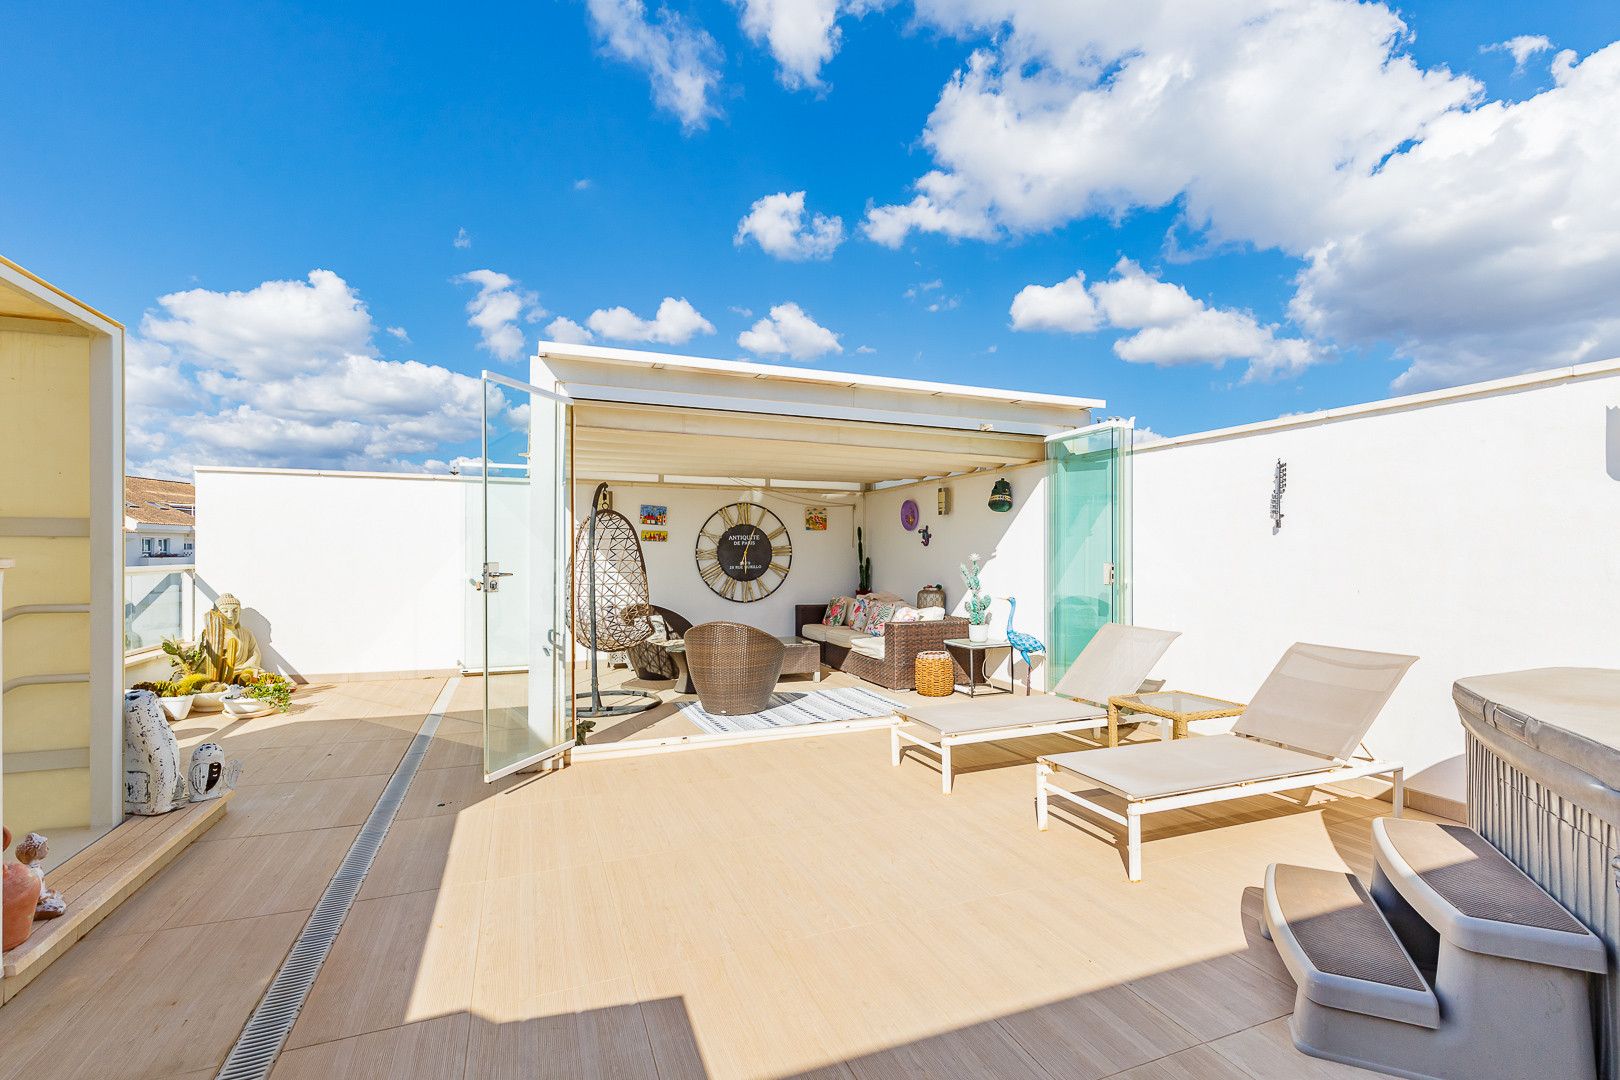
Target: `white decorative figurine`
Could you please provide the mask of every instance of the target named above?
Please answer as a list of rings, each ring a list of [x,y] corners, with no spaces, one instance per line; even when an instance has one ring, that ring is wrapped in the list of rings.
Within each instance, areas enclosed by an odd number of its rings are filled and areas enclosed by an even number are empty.
[[[196,747],[191,754],[188,776],[191,802],[201,802],[216,799],[235,787],[240,775],[241,765],[238,759],[226,761],[223,748],[217,743],[207,742]]]
[[[126,691],[124,702],[124,721],[125,811],[130,814],[152,816],[167,813],[185,804],[188,797],[186,779],[181,770],[178,743],[155,694],[145,690]]]

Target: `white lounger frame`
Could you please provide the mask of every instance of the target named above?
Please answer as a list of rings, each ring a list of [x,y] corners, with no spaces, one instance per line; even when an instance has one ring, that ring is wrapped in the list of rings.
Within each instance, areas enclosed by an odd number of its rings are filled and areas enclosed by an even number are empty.
[[[1131,882],[1141,881],[1141,818],[1149,814],[1266,794],[1317,787],[1330,783],[1372,776],[1387,776],[1391,778],[1393,816],[1402,816],[1404,806],[1404,765],[1392,761],[1359,759],[1335,763],[1321,770],[1194,791],[1169,794],[1138,800],[1126,799],[1126,813],[1122,815],[1051,782],[1049,777],[1059,771],[1097,782],[1082,772],[1054,765],[1044,757],[1036,761],[1037,827],[1044,832],[1048,828],[1049,800],[1054,797],[1067,800],[1103,818],[1127,827],[1127,876]]]
[[[1044,735],[1062,735],[1071,737],[1078,731],[1107,729],[1108,721],[1106,713],[1102,716],[1069,721],[1054,721],[951,735],[942,734],[937,743],[902,729],[909,721],[926,728],[926,721],[911,721],[902,714],[891,728],[891,764],[897,767],[902,764],[903,741],[933,753],[940,759],[942,792],[950,795],[953,786],[952,748],[956,746],[1007,740]],[[1169,739],[1173,733],[1170,720],[1158,719],[1162,739]],[[1146,722],[1155,718],[1144,716],[1138,721],[1135,717],[1131,722]]]

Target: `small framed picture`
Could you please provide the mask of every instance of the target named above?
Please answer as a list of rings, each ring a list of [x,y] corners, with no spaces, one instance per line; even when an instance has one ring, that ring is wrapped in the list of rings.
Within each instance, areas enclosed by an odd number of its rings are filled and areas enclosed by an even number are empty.
[[[642,529],[640,533],[640,538],[643,543],[663,543],[668,541],[668,529]]]
[[[662,526],[667,525],[667,507],[663,505],[647,504],[640,504],[640,523],[644,525],[655,525]]]
[[[826,531],[828,527],[828,516],[826,507],[806,507],[804,512],[805,518],[805,530],[810,531]]]

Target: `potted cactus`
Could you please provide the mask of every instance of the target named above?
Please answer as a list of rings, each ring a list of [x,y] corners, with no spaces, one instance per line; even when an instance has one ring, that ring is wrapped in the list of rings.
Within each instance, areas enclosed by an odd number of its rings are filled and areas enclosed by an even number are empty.
[[[858,584],[857,595],[864,595],[872,592],[872,562],[870,557],[865,554],[863,529],[857,527],[857,556]]]
[[[967,591],[963,602],[966,615],[969,621],[969,639],[976,642],[983,642],[989,640],[989,625],[991,597],[982,590],[980,556],[976,553],[970,555],[970,563],[961,565],[960,569]]]

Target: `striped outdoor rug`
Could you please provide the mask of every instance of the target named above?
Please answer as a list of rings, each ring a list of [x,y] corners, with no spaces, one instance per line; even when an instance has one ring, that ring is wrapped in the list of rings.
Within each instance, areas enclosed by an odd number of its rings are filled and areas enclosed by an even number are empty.
[[[890,715],[901,707],[901,703],[864,688],[848,687],[801,693],[779,693],[771,695],[769,707],[761,713],[732,716],[717,716],[709,713],[697,702],[681,707],[680,713],[708,733],[719,734],[766,730]]]

